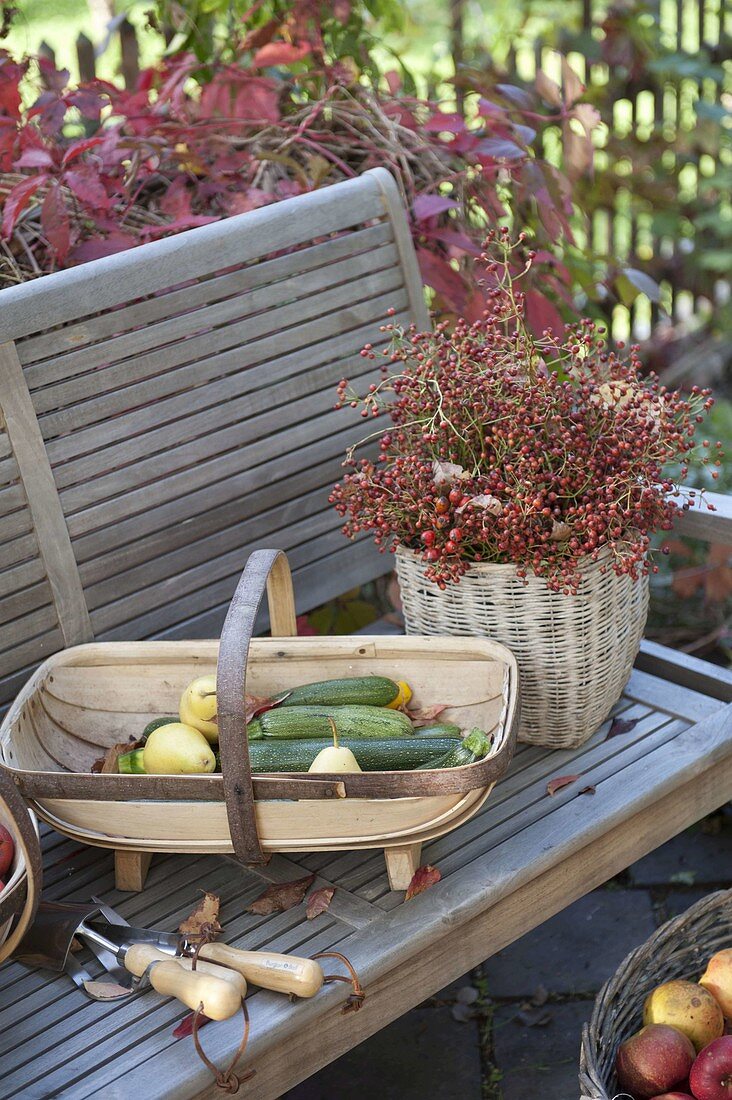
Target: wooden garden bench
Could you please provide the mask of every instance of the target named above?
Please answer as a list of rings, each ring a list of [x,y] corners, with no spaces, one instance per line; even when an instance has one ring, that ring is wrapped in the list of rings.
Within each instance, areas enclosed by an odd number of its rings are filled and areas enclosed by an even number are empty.
[[[407,225],[393,180],[380,172],[0,293],[0,556],[0,691],[7,702],[39,661],[59,647],[90,639],[215,636],[248,550],[269,543],[289,550],[301,611],[389,569],[368,541],[347,544],[326,498],[346,445],[359,430],[331,410],[335,381],[367,369],[357,353],[365,340],[375,342],[390,306],[401,320],[428,323]],[[314,999],[294,1005],[272,993],[256,992],[249,1002],[254,1026],[247,1058],[258,1074],[240,1093],[271,1100],[732,796],[732,673],[662,647],[645,643],[617,713],[638,720],[627,733],[607,740],[607,722],[583,748],[559,752],[521,746],[509,771],[475,819],[425,848],[423,860],[439,866],[443,880],[407,904],[389,888],[380,851],[275,856],[266,867],[245,868],[224,857],[158,856],[140,895],[118,891],[110,852],[80,846],[44,827],[46,898],[86,900],[95,893],[119,908],[131,923],[173,929],[204,887],[221,895],[225,939],[239,945],[311,953],[336,947],[354,962],[368,994],[360,1013],[341,1016],[344,987],[331,985]],[[0,1072],[3,1098],[184,1098],[220,1095],[187,1040],[171,1034],[184,1010],[152,993],[105,1004],[90,1002],[67,978],[9,963],[0,969]],[[336,888],[329,912],[308,923],[301,907],[265,918],[244,912],[265,884],[308,874]],[[732,506],[717,496],[718,512],[690,511],[678,530],[732,544]],[[235,1018],[202,1033],[208,1054],[223,1065],[239,1044],[241,1023]],[[548,779],[578,773],[582,780],[548,797]]]

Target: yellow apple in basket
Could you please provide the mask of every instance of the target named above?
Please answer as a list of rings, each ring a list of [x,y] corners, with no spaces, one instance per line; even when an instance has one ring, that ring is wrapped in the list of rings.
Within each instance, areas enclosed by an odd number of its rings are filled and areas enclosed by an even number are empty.
[[[672,980],[656,987],[648,996],[644,1005],[643,1024],[662,1024],[676,1028],[688,1037],[698,1051],[723,1034],[724,1022],[722,1011],[712,995],[705,988],[694,982],[682,980]]]
[[[209,742],[216,743],[218,739],[216,684],[216,678],[213,674],[198,678],[190,683],[181,696],[179,714],[181,722],[196,729],[206,737]]]
[[[698,983],[708,990],[716,1000],[726,1018],[732,1020],[732,947],[716,952],[709,960],[706,969]]]

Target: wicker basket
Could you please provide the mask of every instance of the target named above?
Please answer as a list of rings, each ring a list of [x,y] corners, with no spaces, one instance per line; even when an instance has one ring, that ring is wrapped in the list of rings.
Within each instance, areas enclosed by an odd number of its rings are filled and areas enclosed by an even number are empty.
[[[292,582],[284,553],[260,550],[251,555],[230,607],[220,641],[92,643],[68,649],[48,659],[28,682],[9,711],[0,730],[0,766],[43,819],[78,841],[116,849],[130,866],[132,855],[156,851],[233,853],[243,862],[266,862],[270,852],[384,848],[393,888],[406,887],[422,842],[451,830],[477,812],[511,759],[516,735],[519,675],[514,658],[503,646],[486,639],[387,637],[297,637]],[[377,772],[337,775],[251,775],[245,728],[244,689],[259,697],[311,680],[371,673],[409,680],[417,704],[446,703],[445,717],[493,733],[490,755],[472,764],[443,770]],[[151,717],[176,711],[182,690],[193,677],[216,671],[219,739],[223,774],[180,776],[88,774],[92,763],[110,744],[137,737]],[[274,638],[249,640],[266,585]]]
[[[648,609],[648,581],[645,577],[635,582],[607,567],[608,555],[587,566],[577,596],[567,596],[550,591],[544,580],[529,574],[525,581],[516,575],[515,565],[473,564],[459,582],[443,591],[425,579],[425,566],[420,557],[409,549],[397,548],[396,565],[408,634],[489,636],[503,643],[515,655],[521,675],[522,700],[518,740],[558,748],[567,748],[582,745],[602,723],[619,698],[628,679],[643,633]]]
[[[732,889],[710,895],[661,927],[642,945],[629,954],[597,996],[590,1023],[583,1028],[579,1079],[582,1100],[609,1100],[620,1095],[614,1070],[615,1057],[619,1044],[642,1027],[642,1013],[645,997],[659,984],[672,979],[698,980],[710,956],[720,949],[732,946]]]
[[[40,848],[37,833],[37,822],[25,805],[15,786],[7,776],[0,773],[0,823],[12,833],[15,843],[15,856],[5,886],[0,892],[0,962],[4,961],[14,950],[32,921],[40,898],[42,870]]]

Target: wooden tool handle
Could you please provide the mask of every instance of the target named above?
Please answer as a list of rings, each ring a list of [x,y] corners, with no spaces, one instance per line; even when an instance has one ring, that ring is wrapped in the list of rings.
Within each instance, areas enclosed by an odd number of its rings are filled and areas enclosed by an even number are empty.
[[[247,951],[234,948],[222,943],[209,943],[202,948],[199,957],[232,969],[251,982],[263,988],[305,998],[315,995],[322,986],[324,978],[320,965],[314,960],[271,952]]]
[[[194,1011],[201,1007],[201,1011],[212,1020],[226,1020],[236,1013],[241,1003],[240,984],[207,972],[194,972],[182,965],[180,959],[175,959],[151,946],[135,944],[128,948],[124,960],[125,967],[138,977],[145,973],[150,963],[155,963],[149,972],[150,984],[162,995],[173,996]]]
[[[250,643],[259,607],[266,589],[268,593],[273,637],[279,632],[291,636],[296,634],[294,595],[289,565],[285,554],[278,550],[256,550],[249,558],[230,604],[221,634],[216,677],[219,742],[227,816],[235,855],[240,862],[261,864],[267,861],[258,837],[247,737],[245,701],[247,662]]]

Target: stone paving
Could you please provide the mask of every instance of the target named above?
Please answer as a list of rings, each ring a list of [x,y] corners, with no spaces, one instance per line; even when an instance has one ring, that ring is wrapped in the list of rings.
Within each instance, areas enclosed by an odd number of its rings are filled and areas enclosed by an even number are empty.
[[[592,892],[385,1029],[289,1093],[282,1100],[347,1100],[377,1096],[381,1100],[578,1100],[577,1069],[581,1026],[589,1017],[596,992],[628,952],[647,938],[654,928],[715,889],[728,888],[732,882],[732,804],[640,860],[603,887]]]

